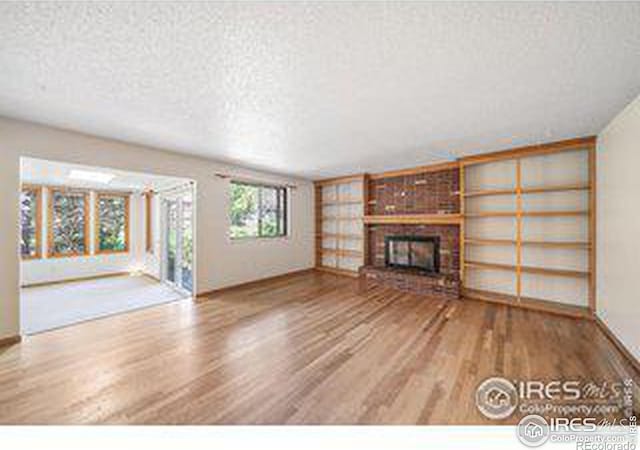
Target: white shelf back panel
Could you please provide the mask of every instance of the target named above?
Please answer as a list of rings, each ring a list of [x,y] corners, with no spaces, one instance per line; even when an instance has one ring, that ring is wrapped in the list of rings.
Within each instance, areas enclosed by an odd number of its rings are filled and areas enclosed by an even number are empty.
[[[516,162],[511,160],[492,163],[469,166],[465,167],[465,191],[470,192],[491,189],[514,189],[516,185]]]
[[[588,306],[588,280],[535,274],[522,274],[522,296],[532,298],[557,302],[564,304],[583,306]]]
[[[516,276],[513,272],[497,270],[468,268],[465,272],[465,287],[471,289],[484,290],[509,295],[516,295]]]
[[[588,160],[588,152],[584,151],[573,151],[525,158],[521,159],[522,177],[522,187],[533,187],[555,185],[580,184],[587,184],[589,179]]]
[[[468,238],[487,239],[507,239],[514,240],[516,237],[516,221],[515,217],[490,217],[486,218],[477,218],[467,219],[465,222],[465,234]]]

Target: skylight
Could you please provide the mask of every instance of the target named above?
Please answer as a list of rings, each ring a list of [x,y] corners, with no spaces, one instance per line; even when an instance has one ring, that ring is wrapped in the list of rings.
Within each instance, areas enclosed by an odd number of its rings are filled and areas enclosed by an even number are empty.
[[[72,170],[69,176],[71,179],[92,182],[96,182],[106,184],[110,183],[115,177],[115,175],[109,173],[99,172],[80,170]]]

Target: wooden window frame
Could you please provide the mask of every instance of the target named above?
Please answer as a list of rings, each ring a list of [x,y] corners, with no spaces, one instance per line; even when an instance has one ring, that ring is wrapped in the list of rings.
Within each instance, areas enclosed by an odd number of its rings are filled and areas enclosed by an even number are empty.
[[[90,254],[90,216],[89,212],[90,204],[90,192],[82,189],[61,187],[52,187],[48,189],[47,233],[47,250],[48,258],[69,258],[87,256]],[[54,208],[53,207],[54,197],[56,193],[83,195],[84,199],[83,215],[84,217],[84,252],[69,253],[65,254],[59,254],[54,252],[53,237]]]
[[[145,199],[145,246],[146,252],[152,254],[154,253],[153,242],[153,236],[152,213],[152,202],[154,194],[152,190],[144,193]]]
[[[94,252],[96,255],[101,254],[122,254],[130,252],[130,193],[95,191],[94,216]],[[124,204],[125,212],[124,216],[125,236],[125,248],[122,250],[104,250],[100,249],[100,198],[120,198],[124,199]]]
[[[35,243],[36,251],[34,255],[23,255],[20,251],[20,256],[22,260],[31,260],[40,259],[43,257],[42,252],[42,205],[42,186],[36,185],[28,185],[26,184],[21,186],[21,193],[25,191],[33,192],[35,195],[36,210],[35,225]]]

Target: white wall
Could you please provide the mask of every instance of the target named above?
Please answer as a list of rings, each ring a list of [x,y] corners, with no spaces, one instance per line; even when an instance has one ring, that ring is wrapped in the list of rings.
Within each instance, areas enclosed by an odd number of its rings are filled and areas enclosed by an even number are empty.
[[[141,194],[135,193],[130,196],[130,221],[129,252],[114,254],[95,254],[95,245],[94,208],[89,208],[90,223],[89,230],[90,255],[84,256],[64,258],[43,258],[21,261],[20,266],[21,286],[113,273],[129,272],[143,269],[144,251],[144,219],[143,202]],[[47,255],[46,239],[48,223],[47,211],[48,191],[43,188],[43,215],[41,235],[43,238],[41,244],[41,255]],[[91,205],[96,200],[92,192]]]
[[[199,158],[179,155],[159,150],[8,119],[0,118],[0,203],[5,207],[0,221],[0,338],[19,334],[19,265],[18,248],[19,226],[18,215],[19,193],[19,157],[23,156],[193,179],[197,182],[196,238],[197,242],[197,293],[289,272],[314,267],[314,200],[312,183],[304,180],[282,177],[226,165]],[[217,178],[214,173],[220,171],[242,177],[282,183],[292,183],[298,187],[291,190],[290,237],[280,239],[231,241],[228,237],[228,179]]]
[[[615,335],[637,359],[640,359],[640,296],[637,283],[640,278],[640,128],[640,96],[607,126],[598,137],[597,164],[597,313]]]

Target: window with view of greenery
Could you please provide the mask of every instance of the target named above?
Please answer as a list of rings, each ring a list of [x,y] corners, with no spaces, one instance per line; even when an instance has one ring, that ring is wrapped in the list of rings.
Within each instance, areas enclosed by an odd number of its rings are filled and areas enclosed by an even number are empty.
[[[124,195],[112,195],[98,194],[97,199],[97,216],[98,226],[96,252],[124,252],[128,251],[128,196]]]
[[[21,234],[20,249],[22,258],[36,258],[40,255],[39,246],[39,233],[38,229],[39,223],[39,191],[36,189],[22,189],[20,199],[20,214]]]
[[[50,238],[49,245],[51,256],[71,256],[84,254],[88,253],[87,216],[88,194],[81,192],[72,192],[51,190],[50,206],[51,216],[49,219],[50,223]]]
[[[252,237],[275,237],[287,235],[287,187],[261,185],[231,181],[231,204],[230,211],[231,225],[230,234],[233,239]]]

